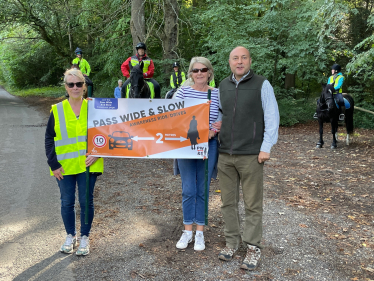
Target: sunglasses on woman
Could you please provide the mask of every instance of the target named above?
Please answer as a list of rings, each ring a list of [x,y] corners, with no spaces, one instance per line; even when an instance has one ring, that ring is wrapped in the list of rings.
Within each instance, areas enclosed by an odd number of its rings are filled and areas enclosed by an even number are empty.
[[[208,72],[209,69],[207,68],[203,68],[199,69],[195,68],[191,70],[193,73],[198,73],[199,71],[203,73]]]
[[[75,83],[65,83],[68,87],[69,88],[73,88],[74,86],[75,84],[77,88],[79,88],[83,87],[84,83],[85,82],[77,82]]]

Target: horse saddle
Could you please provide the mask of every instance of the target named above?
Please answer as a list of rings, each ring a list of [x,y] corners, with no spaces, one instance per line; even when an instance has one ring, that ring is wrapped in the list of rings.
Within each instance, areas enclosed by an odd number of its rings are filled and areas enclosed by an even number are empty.
[[[348,109],[349,109],[351,105],[350,105],[349,101],[345,98],[343,97],[344,102],[345,104],[345,108]],[[340,108],[336,99],[334,98],[335,103],[338,109]]]

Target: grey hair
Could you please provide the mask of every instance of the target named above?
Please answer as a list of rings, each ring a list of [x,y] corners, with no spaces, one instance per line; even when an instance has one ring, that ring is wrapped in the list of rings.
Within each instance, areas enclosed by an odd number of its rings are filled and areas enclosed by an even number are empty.
[[[118,79],[118,83],[122,82],[120,83],[122,83],[124,82],[120,79],[119,81]]]
[[[64,73],[64,83],[67,83],[67,78],[69,75],[73,76],[78,77],[80,81],[85,83],[85,79],[81,71],[77,69],[70,69],[68,70]]]
[[[192,78],[192,69],[194,68],[194,64],[196,63],[200,63],[204,65],[209,69],[208,72],[210,75],[210,77],[208,77],[208,83],[214,79],[214,73],[213,68],[211,63],[207,58],[203,57],[193,57],[191,60],[187,75],[188,77],[187,81],[182,85],[185,86],[190,86],[194,84],[194,82]]]

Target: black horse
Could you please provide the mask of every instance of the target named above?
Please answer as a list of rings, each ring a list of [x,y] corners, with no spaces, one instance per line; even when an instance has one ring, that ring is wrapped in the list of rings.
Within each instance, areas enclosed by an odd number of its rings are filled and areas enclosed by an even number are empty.
[[[131,98],[151,98],[151,91],[143,76],[143,62],[141,62],[133,67],[130,62],[130,81],[128,97]],[[127,96],[127,87],[123,86],[121,92],[121,98],[126,98]]]
[[[323,137],[323,123],[331,123],[331,132],[333,136],[333,141],[331,145],[331,149],[337,148],[337,136],[338,126],[339,120],[340,110],[337,106],[333,96],[334,88],[332,84],[328,84],[323,86],[323,90],[319,99],[317,103],[317,114],[319,125],[320,140],[317,144],[316,148],[322,148],[324,144]],[[348,101],[350,105],[349,109],[346,107],[345,116],[345,123],[347,134],[346,142],[348,146],[349,144],[350,137],[349,135],[353,133],[354,126],[353,125],[354,99],[348,94],[343,94],[343,97]]]

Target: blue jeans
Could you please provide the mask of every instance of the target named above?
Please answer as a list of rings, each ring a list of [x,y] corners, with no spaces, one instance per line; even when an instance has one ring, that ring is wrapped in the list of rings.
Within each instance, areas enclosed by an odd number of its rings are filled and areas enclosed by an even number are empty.
[[[64,224],[67,233],[75,236],[76,232],[76,228],[75,224],[76,220],[75,207],[75,199],[76,185],[78,186],[78,190],[79,202],[81,209],[80,215],[81,219],[81,236],[85,235],[89,236],[90,231],[94,215],[93,195],[95,183],[97,178],[97,174],[90,174],[89,195],[89,203],[88,224],[85,224],[85,217],[86,195],[86,173],[82,173],[74,175],[65,175],[62,180],[57,180],[60,189],[61,199],[61,213]]]
[[[183,222],[186,226],[195,223],[198,225],[205,225],[205,160],[199,159],[177,159],[182,181],[182,196],[183,218]],[[209,140],[208,163],[208,191],[213,170],[218,160],[218,142],[216,138]]]
[[[345,106],[345,105],[342,93],[338,93],[334,94],[334,97],[336,101],[339,106]]]

